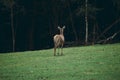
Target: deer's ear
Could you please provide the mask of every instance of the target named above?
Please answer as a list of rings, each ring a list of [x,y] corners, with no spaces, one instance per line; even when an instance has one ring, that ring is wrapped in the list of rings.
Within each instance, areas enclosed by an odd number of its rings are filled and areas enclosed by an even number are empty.
[[[65,29],[65,26],[63,26],[63,29]]]
[[[58,29],[60,29],[60,26],[58,26]]]

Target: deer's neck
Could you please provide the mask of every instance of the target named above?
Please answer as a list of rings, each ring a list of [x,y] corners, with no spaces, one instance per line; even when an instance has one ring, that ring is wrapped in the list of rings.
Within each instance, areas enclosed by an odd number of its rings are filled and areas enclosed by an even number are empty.
[[[64,35],[63,31],[60,31],[60,35]]]

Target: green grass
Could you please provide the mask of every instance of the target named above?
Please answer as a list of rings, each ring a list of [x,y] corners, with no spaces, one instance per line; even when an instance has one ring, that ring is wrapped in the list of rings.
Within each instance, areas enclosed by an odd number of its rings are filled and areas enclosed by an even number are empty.
[[[110,44],[106,45],[98,45],[92,46],[76,47],[64,48],[64,55],[62,56],[53,56],[53,49],[44,50],[36,51],[32,51],[20,52],[14,53],[0,54],[0,80],[120,80],[120,44]]]

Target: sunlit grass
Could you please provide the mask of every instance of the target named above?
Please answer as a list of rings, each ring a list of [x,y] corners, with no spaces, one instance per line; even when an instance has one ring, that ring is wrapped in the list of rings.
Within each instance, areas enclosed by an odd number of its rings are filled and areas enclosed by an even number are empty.
[[[47,50],[33,51],[20,52],[14,53],[0,54],[0,80],[119,80],[120,78],[120,44],[110,44],[108,45],[97,45],[93,46],[77,47],[64,48],[64,55],[62,56],[53,56],[53,50],[51,49]]]

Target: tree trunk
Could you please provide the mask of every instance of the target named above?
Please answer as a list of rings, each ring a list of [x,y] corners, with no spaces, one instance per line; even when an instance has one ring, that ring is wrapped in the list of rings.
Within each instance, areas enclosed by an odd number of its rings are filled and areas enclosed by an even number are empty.
[[[85,42],[86,46],[88,43],[88,23],[87,10],[87,4],[88,0],[86,0],[85,5],[86,9],[85,16],[86,27],[86,31]]]
[[[105,33],[110,29],[116,24],[119,22],[120,22],[120,18],[119,18],[115,21],[103,31],[100,35],[100,36],[97,37],[96,41],[98,41],[100,37],[104,35],[104,33]]]
[[[52,0],[53,5],[52,6],[52,11],[53,15],[52,18],[53,22],[52,20],[54,26],[53,30],[54,28],[54,33],[56,33],[56,30],[58,26],[58,18],[59,14],[58,16],[58,11],[59,7],[58,9],[57,4],[55,1],[56,0]]]
[[[34,33],[33,22],[29,30],[29,50],[33,50],[34,48],[34,39],[33,41],[34,37],[33,38],[34,34],[33,36]]]
[[[13,21],[13,5],[11,5],[11,23],[12,35],[12,47],[14,53],[15,50],[15,34]]]
[[[93,39],[92,43],[94,46],[95,40],[96,28],[95,29],[96,25],[96,24],[95,22],[93,29]]]
[[[70,0],[68,0],[68,6],[70,18],[73,31],[73,34],[74,32],[76,42],[78,42],[78,39],[76,30],[74,24],[74,22],[71,9],[70,4]]]
[[[32,16],[32,20],[30,21],[32,21],[31,25],[32,24],[29,28],[29,50],[34,50],[34,29],[36,25],[35,20],[36,22],[36,15],[37,11],[36,13],[37,9],[36,11],[37,6],[37,2],[35,1],[33,1]]]

